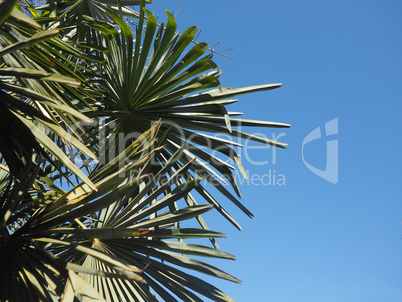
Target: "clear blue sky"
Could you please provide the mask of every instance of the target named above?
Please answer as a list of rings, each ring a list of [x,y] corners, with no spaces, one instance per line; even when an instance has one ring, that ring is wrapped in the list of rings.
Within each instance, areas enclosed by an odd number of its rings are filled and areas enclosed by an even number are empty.
[[[178,13],[177,20],[181,31],[191,25],[198,25],[202,30],[198,40],[214,44],[221,41],[216,50],[235,48],[227,53],[236,60],[215,56],[216,61],[225,74],[221,79],[223,84],[235,87],[268,83],[284,82],[284,87],[277,90],[240,97],[240,102],[230,107],[231,111],[242,111],[247,118],[291,123],[291,127],[281,139],[289,144],[288,150],[277,150],[275,165],[272,161],[272,150],[263,149],[249,151],[250,158],[255,161],[269,160],[270,164],[258,166],[245,162],[246,169],[253,175],[268,175],[271,170],[271,184],[259,185],[244,184],[241,189],[243,194],[242,202],[257,216],[251,220],[227,203],[227,207],[244,229],[240,232],[213,213],[205,216],[211,228],[228,234],[228,238],[219,241],[221,249],[237,256],[237,262],[213,262],[244,281],[242,286],[208,278],[239,302],[258,301],[293,302],[359,302],[402,301],[402,227],[398,219],[402,218],[401,183],[402,77],[402,1],[248,1],[223,0],[215,1],[156,0],[154,5],[148,7],[164,20],[163,8]],[[336,140],[339,145],[339,177],[336,185],[317,176],[307,168],[302,159],[302,142],[311,131],[319,127],[325,137],[325,123],[336,118],[339,124],[337,134],[310,142],[304,149],[305,161],[321,170],[325,169],[327,140]],[[280,186],[273,182],[273,174],[286,179],[286,185]],[[282,132],[263,129],[268,136]]]

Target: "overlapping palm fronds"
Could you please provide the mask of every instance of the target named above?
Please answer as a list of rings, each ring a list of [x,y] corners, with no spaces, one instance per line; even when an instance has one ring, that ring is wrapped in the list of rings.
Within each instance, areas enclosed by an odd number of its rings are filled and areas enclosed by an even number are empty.
[[[233,256],[214,248],[184,241],[188,239],[208,238],[213,242],[225,234],[209,230],[202,215],[214,208],[240,230],[239,225],[222,206],[221,200],[206,189],[211,185],[248,215],[253,216],[238,199],[241,195],[234,176],[235,165],[246,176],[235,147],[241,146],[242,138],[283,148],[285,144],[240,131],[239,126],[288,127],[287,124],[233,118],[239,113],[228,112],[225,106],[237,101],[232,98],[242,94],[279,88],[280,83],[233,89],[219,86],[220,71],[207,52],[208,44],[193,42],[198,27],[191,27],[180,34],[174,17],[168,11],[166,24],[158,24],[154,15],[144,8],[146,1],[77,0],[51,1],[36,9],[29,1],[25,2],[34,20],[22,13],[15,0],[0,3],[0,301],[201,301],[207,298],[217,301],[233,301],[230,297],[206,281],[194,276],[194,271],[238,283],[240,280],[200,259],[209,257],[233,260]],[[133,31],[122,19],[123,15],[138,18],[137,31]],[[124,6],[142,4],[138,14]],[[232,190],[225,189],[224,182],[231,183]],[[98,159],[98,164],[91,166],[86,163]],[[222,134],[233,139],[218,138]],[[194,227],[193,218],[201,227]],[[203,197],[200,203],[194,195]]]
[[[117,16],[110,12],[121,30],[105,25],[101,26],[96,20],[87,19],[87,24],[102,31],[105,37],[105,57],[107,61],[102,67],[99,87],[104,87],[105,94],[99,101],[102,105],[87,115],[94,117],[99,116],[106,117],[109,124],[104,125],[113,133],[114,146],[119,146],[118,134],[123,133],[125,138],[131,134],[140,133],[146,130],[152,122],[162,119],[162,133],[170,128],[166,147],[161,155],[167,157],[174,153],[184,144],[188,145],[177,164],[169,173],[189,162],[191,173],[185,174],[188,180],[201,177],[214,186],[227,198],[237,205],[241,210],[251,217],[252,215],[222,183],[230,183],[239,198],[241,195],[233,173],[234,168],[230,161],[237,165],[243,176],[247,177],[240,160],[233,146],[241,146],[238,140],[247,139],[277,147],[284,148],[286,144],[264,138],[237,130],[237,126],[280,127],[289,127],[289,125],[281,123],[240,119],[231,117],[239,113],[228,112],[225,106],[238,101],[231,98],[243,94],[279,88],[282,84],[273,84],[233,89],[226,87],[221,87],[219,81],[220,71],[209,55],[205,54],[208,48],[206,43],[191,44],[197,32],[197,27],[190,27],[181,34],[176,32],[176,21],[168,11],[166,25],[159,26],[152,13],[144,9],[141,13],[139,28],[146,14],[146,24],[144,37],[139,30],[134,37],[129,27]],[[213,204],[217,210],[239,229],[241,228],[217,200],[200,185],[195,188],[209,204]],[[233,139],[219,138],[220,133]],[[214,156],[215,152],[223,156]]]
[[[21,199],[13,214],[7,222],[7,230],[10,234],[2,238],[0,257],[2,273],[9,276],[2,281],[1,301],[22,301],[28,297],[30,301],[49,300],[62,295],[65,301],[73,301],[65,297],[94,296],[97,292],[109,301],[129,300],[131,296],[137,296],[136,300],[145,301],[153,300],[153,292],[163,296],[171,296],[169,290],[179,296],[194,295],[187,288],[222,301],[230,299],[211,285],[168,265],[169,263],[237,282],[237,279],[220,270],[200,261],[183,256],[177,253],[201,256],[230,259],[234,257],[223,252],[203,246],[165,240],[169,239],[219,237],[224,234],[200,229],[174,229],[174,223],[197,216],[209,210],[211,206],[200,206],[188,207],[174,211],[169,211],[169,206],[196,186],[197,181],[188,182],[179,187],[172,188],[174,182],[170,180],[155,189],[153,181],[155,176],[143,173],[161,147],[151,148],[155,141],[156,126],[141,136],[113,161],[105,165],[89,177],[99,191],[93,191],[85,182],[66,192],[54,184],[44,187],[38,178],[33,185],[35,189]],[[148,179],[146,190],[154,189],[145,199],[143,191],[139,190],[140,180]],[[186,168],[179,171],[170,179],[179,178]],[[160,194],[171,189],[171,193],[157,200]],[[97,289],[88,292],[82,288],[93,288]],[[85,278],[81,277],[75,273],[81,273]],[[185,286],[177,287],[178,282]],[[117,228],[112,226],[118,222]],[[162,264],[158,259],[165,260]]]
[[[0,122],[0,150],[2,158],[6,161],[11,173],[17,173],[25,168],[35,153],[38,164],[43,156],[49,160],[52,154],[68,169],[92,186],[86,175],[76,167],[60,148],[65,145],[66,141],[58,143],[48,137],[46,132],[52,132],[60,138],[68,139],[68,143],[90,157],[96,159],[95,154],[86,147],[74,134],[70,135],[69,127],[79,120],[90,123],[90,119],[71,106],[75,100],[69,93],[72,89],[83,91],[78,88],[81,83],[80,74],[65,66],[71,63],[60,51],[78,56],[85,55],[57,37],[59,30],[41,30],[39,24],[22,13],[13,6],[11,2],[6,1],[1,4],[0,48],[0,90],[1,100],[0,107],[2,115]]]

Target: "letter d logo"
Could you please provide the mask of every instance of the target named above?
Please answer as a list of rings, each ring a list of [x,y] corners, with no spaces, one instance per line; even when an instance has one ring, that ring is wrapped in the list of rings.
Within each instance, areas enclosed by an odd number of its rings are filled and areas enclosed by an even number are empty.
[[[307,162],[304,157],[304,147],[309,143],[315,140],[322,138],[321,131],[321,127],[317,127],[304,138],[302,145],[302,158],[305,165],[308,169],[321,178],[333,184],[339,183],[338,182],[338,140],[328,140],[326,143],[326,166],[325,170],[318,169]],[[326,136],[338,134],[338,117],[332,120],[325,123],[325,132]]]

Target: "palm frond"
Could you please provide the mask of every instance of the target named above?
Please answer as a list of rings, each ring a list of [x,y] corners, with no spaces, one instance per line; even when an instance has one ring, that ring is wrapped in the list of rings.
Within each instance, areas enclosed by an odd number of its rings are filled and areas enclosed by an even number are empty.
[[[3,284],[13,289],[20,286],[20,292],[13,290],[4,292],[2,300],[16,299],[18,295],[30,296],[37,300],[50,300],[50,295],[61,296],[65,287],[64,296],[71,295],[71,289],[77,297],[86,293],[81,288],[92,288],[107,300],[123,300],[136,295],[145,301],[154,299],[154,293],[159,293],[164,286],[163,294],[180,297],[195,296],[192,290],[208,296],[221,297],[216,301],[230,301],[229,297],[204,281],[201,288],[190,275],[174,267],[193,270],[209,275],[235,282],[240,280],[206,263],[189,257],[193,256],[233,259],[231,255],[215,249],[200,245],[172,241],[167,239],[200,238],[211,238],[224,237],[221,233],[199,229],[174,227],[184,221],[201,215],[212,208],[210,205],[192,206],[170,211],[171,205],[195,188],[199,180],[189,181],[175,188],[175,181],[169,181],[160,190],[158,184],[150,191],[144,194],[140,189],[142,183],[149,187],[149,181],[156,181],[145,172],[147,167],[162,149],[154,146],[157,124],[134,142],[114,160],[105,165],[89,177],[99,191],[93,191],[87,184],[83,183],[67,192],[56,188],[53,183],[44,190],[43,183],[36,175],[26,179],[34,183],[34,187],[43,187],[45,194],[34,191],[24,193],[19,202],[20,206],[6,222],[7,236],[1,236],[0,250],[2,265],[8,271],[24,273]],[[110,227],[120,222],[122,215],[129,217],[120,227]],[[34,263],[33,269],[26,269],[27,263]],[[52,280],[52,286],[46,286],[48,279]],[[32,187],[27,183],[22,183],[22,187]],[[173,178],[180,179],[182,171]],[[138,203],[140,194],[143,201]],[[168,187],[171,193],[165,194]],[[22,217],[17,213],[26,213]],[[176,161],[172,158],[172,165]],[[184,278],[186,282],[179,281]]]
[[[154,121],[161,120],[161,134],[170,130],[166,140],[166,147],[158,159],[161,163],[186,145],[186,149],[182,152],[175,169],[171,167],[171,174],[184,165],[188,165],[189,171],[208,182],[249,216],[254,216],[241,203],[238,199],[241,195],[233,170],[236,164],[242,175],[247,177],[238,155],[232,146],[241,146],[240,140],[251,140],[285,149],[286,144],[237,130],[237,127],[251,126],[266,127],[289,127],[288,124],[232,118],[237,113],[227,112],[226,105],[235,102],[232,98],[243,94],[280,88],[282,84],[272,84],[232,89],[227,87],[221,87],[219,82],[220,70],[211,59],[211,55],[206,54],[208,46],[205,42],[191,46],[197,31],[197,27],[191,27],[179,35],[176,31],[177,24],[173,16],[167,11],[167,24],[158,26],[156,19],[151,12],[142,8],[139,23],[140,29],[146,17],[145,34],[138,30],[134,35],[122,19],[110,12],[111,16],[119,26],[121,30],[102,27],[97,20],[87,19],[86,24],[104,34],[108,52],[103,54],[107,64],[99,70],[100,87],[104,87],[104,97],[97,99],[101,105],[87,115],[94,118],[99,117],[106,118],[110,131],[114,134],[106,144],[111,148],[116,148],[122,144],[118,139],[128,140],[147,129]],[[240,227],[216,199],[212,198],[210,193],[204,189],[200,189],[206,202],[211,204],[239,229]],[[151,167],[156,175],[163,165]],[[225,188],[227,181],[232,186],[233,193]],[[218,137],[223,135],[232,139],[226,140]]]

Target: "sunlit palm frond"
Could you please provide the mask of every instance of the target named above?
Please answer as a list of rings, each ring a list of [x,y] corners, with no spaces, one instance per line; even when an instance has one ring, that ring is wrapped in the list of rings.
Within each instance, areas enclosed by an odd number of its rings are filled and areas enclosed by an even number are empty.
[[[240,131],[242,126],[274,127],[289,127],[285,124],[233,118],[239,113],[228,112],[225,106],[237,101],[232,98],[242,94],[279,88],[280,83],[233,89],[219,86],[220,71],[208,53],[207,43],[193,43],[198,28],[194,26],[179,34],[174,17],[167,11],[167,23],[159,25],[153,15],[143,7],[146,1],[128,0],[100,0],[52,1],[37,9],[26,3],[35,20],[15,9],[16,1],[4,1],[0,6],[0,301],[170,301],[202,301],[207,298],[217,301],[233,301],[230,297],[198,276],[206,275],[238,283],[239,279],[207,263],[208,258],[233,260],[234,256],[213,248],[194,243],[194,239],[209,239],[213,243],[225,234],[209,230],[202,216],[213,207],[240,230],[239,225],[222,206],[222,202],[208,191],[208,183],[248,215],[253,216],[238,199],[241,195],[234,176],[235,165],[246,176],[235,148],[245,139],[284,148],[286,144]],[[138,30],[133,34],[132,30],[119,16],[122,12],[138,18]],[[125,9],[124,5],[141,4],[140,14]],[[96,154],[100,162],[91,166],[87,163],[96,158]],[[196,194],[203,199],[202,204],[195,199]],[[233,189],[223,186],[228,181]],[[65,178],[68,184],[58,184]]]
[[[39,24],[21,13],[17,9],[11,8],[8,19],[0,26],[0,92],[2,100],[0,104],[2,115],[1,124],[0,149],[5,164],[8,165],[12,174],[22,169],[32,158],[36,154],[43,156],[50,160],[49,154],[57,157],[60,162],[82,179],[92,186],[86,175],[79,170],[64,153],[60,148],[67,143],[78,149],[86,155],[95,159],[95,154],[86,147],[75,135],[71,135],[70,126],[80,121],[91,123],[90,119],[75,109],[71,107],[73,99],[68,91],[80,86],[80,80],[79,73],[75,74],[63,65],[63,58],[69,61],[53,48],[57,44],[66,51],[71,51],[71,46],[57,38],[58,30],[39,31]],[[49,131],[65,141],[62,145],[58,144],[55,140],[48,137]]]
[[[33,190],[20,199],[19,206],[7,222],[7,232],[2,232],[0,248],[0,261],[5,274],[9,271],[12,277],[1,284],[2,301],[31,297],[31,301],[38,300],[50,300],[52,296],[85,295],[92,293],[79,290],[84,287],[94,288],[102,296],[108,301],[119,301],[135,297],[140,301],[153,301],[156,294],[162,297],[197,297],[191,290],[219,301],[231,301],[229,297],[213,286],[184,271],[189,269],[235,282],[239,280],[207,263],[188,257],[192,255],[228,259],[234,259],[231,255],[206,246],[172,241],[168,239],[224,237],[222,233],[191,228],[175,228],[176,224],[200,215],[211,209],[210,205],[187,207],[170,212],[172,204],[190,192],[200,180],[187,182],[177,187],[170,177],[164,184],[157,183],[154,175],[144,174],[162,148],[154,147],[156,126],[142,135],[114,160],[105,165],[89,177],[99,190],[92,191],[87,184],[83,183],[67,192],[58,188],[48,180],[34,179]],[[142,184],[153,189],[145,194],[139,189]],[[185,168],[171,178],[181,179]],[[43,187],[45,180],[49,185]],[[168,189],[171,193],[165,194]]]
[[[176,21],[168,11],[166,24],[159,25],[151,12],[143,8],[139,21],[139,29],[146,22],[144,35],[138,29],[134,36],[129,27],[117,16],[110,12],[120,29],[108,27],[104,24],[87,17],[86,24],[103,32],[107,47],[104,53],[107,63],[99,71],[101,81],[98,85],[104,89],[104,96],[98,100],[101,105],[87,115],[94,117],[104,117],[109,124],[105,126],[114,134],[109,145],[119,146],[118,138],[128,140],[128,138],[144,131],[155,121],[162,119],[161,134],[170,129],[166,142],[166,149],[162,152],[161,159],[175,153],[182,145],[188,145],[171,172],[189,163],[188,181],[197,175],[212,185],[250,217],[253,216],[223,184],[229,181],[237,197],[241,196],[233,171],[234,167],[230,162],[237,165],[243,176],[247,177],[238,155],[233,147],[242,147],[240,141],[244,139],[251,140],[277,147],[284,148],[286,144],[240,131],[237,127],[246,126],[269,127],[289,127],[288,124],[232,118],[239,113],[228,112],[225,106],[235,102],[232,98],[242,94],[279,88],[282,84],[272,84],[232,89],[227,87],[221,87],[219,81],[220,71],[209,55],[205,54],[209,46],[205,43],[192,44],[198,27],[190,27],[181,34],[176,32]],[[239,229],[240,227],[216,199],[202,187],[198,185],[197,190],[209,204],[214,204],[217,210]],[[222,139],[219,135],[223,135],[230,139]]]

